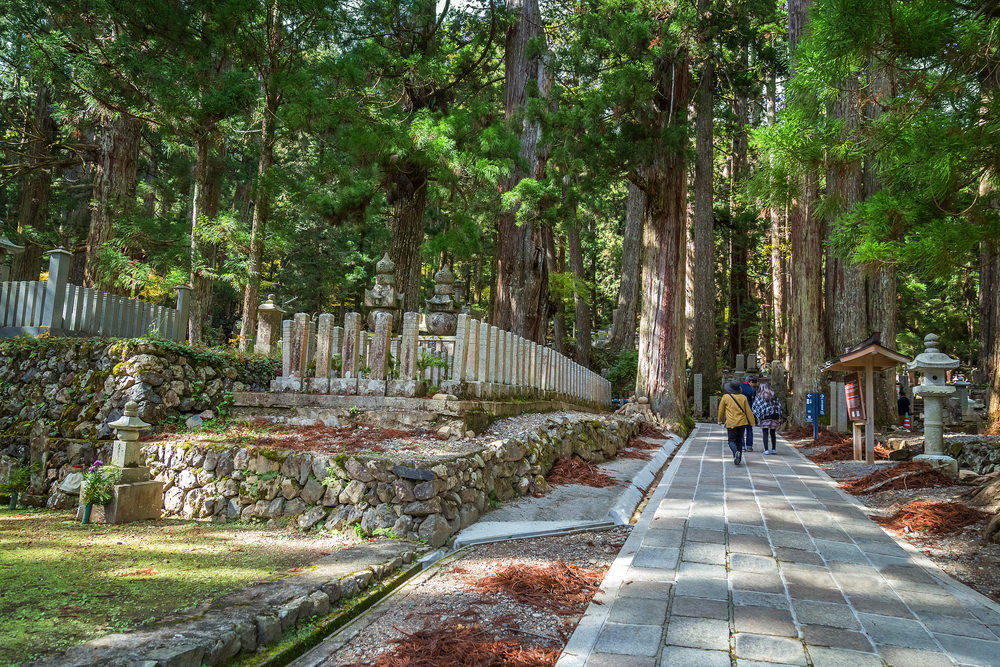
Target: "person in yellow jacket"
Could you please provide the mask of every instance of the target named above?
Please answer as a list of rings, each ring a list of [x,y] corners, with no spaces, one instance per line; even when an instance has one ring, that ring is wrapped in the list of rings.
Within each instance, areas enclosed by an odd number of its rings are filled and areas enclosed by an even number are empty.
[[[727,426],[728,438],[728,444],[733,454],[734,464],[739,465],[741,461],[745,435],[756,423],[746,396],[741,393],[739,385],[735,382],[728,382],[724,388],[725,394],[719,402],[718,411],[718,424]]]

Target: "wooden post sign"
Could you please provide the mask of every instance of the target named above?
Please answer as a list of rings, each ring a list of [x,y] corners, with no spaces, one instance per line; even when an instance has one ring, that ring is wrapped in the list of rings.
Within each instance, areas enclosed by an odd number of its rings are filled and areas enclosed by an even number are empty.
[[[851,421],[860,422],[866,421],[866,415],[864,403],[862,396],[860,377],[859,373],[854,372],[846,374],[844,383],[848,417]]]

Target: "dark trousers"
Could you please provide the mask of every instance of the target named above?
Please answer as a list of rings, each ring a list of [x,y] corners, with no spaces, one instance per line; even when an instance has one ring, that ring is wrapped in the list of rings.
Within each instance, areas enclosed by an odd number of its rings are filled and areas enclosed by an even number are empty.
[[[749,450],[753,448],[753,430],[752,426],[745,426],[746,431],[745,444],[745,448]]]
[[[740,426],[736,427],[727,427],[728,440],[728,444],[734,456],[735,456],[737,452],[742,451],[744,443],[744,436],[751,427],[746,426]]]
[[[776,447],[776,429],[774,428],[762,427],[762,431],[763,447],[765,451],[768,449],[768,440],[770,436],[771,449],[774,450]]]

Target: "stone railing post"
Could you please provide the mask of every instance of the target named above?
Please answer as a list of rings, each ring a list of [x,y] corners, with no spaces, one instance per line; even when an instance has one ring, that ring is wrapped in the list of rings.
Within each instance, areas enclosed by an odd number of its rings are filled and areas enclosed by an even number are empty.
[[[423,378],[418,377],[418,359],[419,313],[413,312],[408,312],[403,314],[397,361],[399,370],[399,379],[389,380],[387,384],[387,395],[392,396],[413,397],[423,395],[425,391],[425,384]]]
[[[330,392],[345,395],[356,395],[358,390],[358,376],[360,345],[360,331],[361,317],[359,313],[352,312],[345,314],[345,322],[343,330],[343,339],[341,351],[341,370],[340,377],[330,381]]]
[[[69,267],[73,254],[61,247],[50,252],[48,277],[45,289],[45,298],[41,321],[41,326],[48,327],[50,333],[56,334],[63,326],[63,310],[68,280]]]
[[[377,311],[374,316],[374,330],[371,336],[371,341],[368,359],[369,373],[365,381],[359,385],[359,394],[375,396],[385,396],[391,337],[392,333],[393,317],[391,312]]]
[[[182,285],[175,288],[177,292],[176,308],[177,314],[175,322],[176,328],[173,340],[177,341],[181,341],[187,338],[188,332],[190,311],[192,298],[191,293],[191,287],[186,285]]]
[[[315,361],[315,377],[310,383],[310,387],[313,392],[325,393],[329,391],[329,383],[333,351],[333,314],[323,313],[318,316],[317,323]]]

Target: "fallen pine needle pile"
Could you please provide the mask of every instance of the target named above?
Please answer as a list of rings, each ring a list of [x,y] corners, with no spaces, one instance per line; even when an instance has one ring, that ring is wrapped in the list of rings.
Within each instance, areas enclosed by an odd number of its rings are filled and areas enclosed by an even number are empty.
[[[378,667],[490,667],[495,666],[526,667],[555,664],[560,652],[557,648],[527,646],[510,639],[499,639],[485,630],[479,620],[470,620],[469,613],[457,618],[452,618],[445,621],[427,621],[422,629],[391,641],[396,647],[388,653],[380,655],[374,664]]]
[[[853,447],[853,443],[849,437],[848,439],[833,445],[822,451],[815,454],[807,455],[809,459],[815,462],[847,461],[854,459]],[[874,448],[875,459],[886,460],[889,458],[889,450],[880,444],[876,444]],[[820,443],[824,440],[821,436]]]
[[[552,467],[546,476],[546,480],[550,485],[569,484],[579,484],[599,488],[603,488],[617,485],[619,483],[614,478],[600,471],[596,466],[585,461],[576,455],[558,459]]]
[[[662,427],[645,422],[640,425],[639,433],[639,437],[659,439],[665,439],[669,437],[669,432]]]
[[[960,503],[948,502],[914,502],[905,506],[888,517],[874,517],[876,522],[885,527],[902,532],[908,530],[933,535],[940,535],[959,532],[964,527],[990,517],[989,513],[974,509]]]
[[[557,561],[551,565],[543,566],[513,564],[505,567],[496,574],[469,582],[476,591],[489,594],[501,593],[521,603],[562,614],[571,614],[581,609],[598,590],[602,577],[600,573],[562,562]]]
[[[885,490],[898,490],[928,488],[940,486],[950,486],[955,484],[956,480],[943,473],[933,469],[927,463],[908,461],[899,463],[895,466],[876,471],[864,477],[842,483],[842,487],[851,494],[857,495]]]
[[[634,449],[630,448],[622,451],[617,455],[621,458],[644,460],[651,460],[652,454],[648,451],[644,451],[641,449]]]

